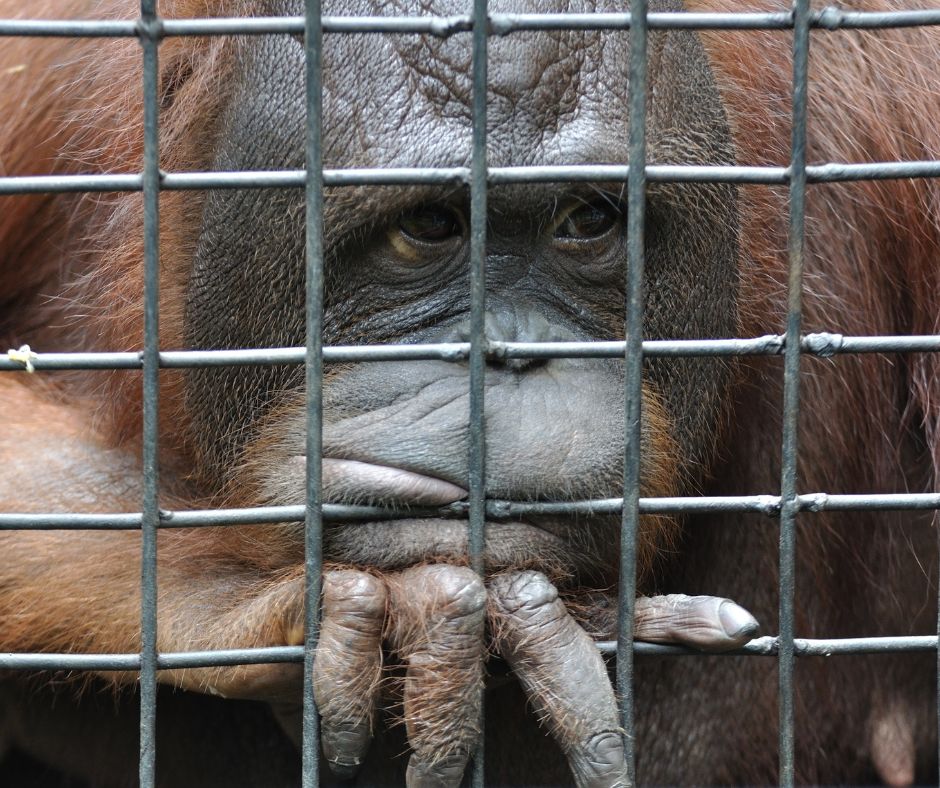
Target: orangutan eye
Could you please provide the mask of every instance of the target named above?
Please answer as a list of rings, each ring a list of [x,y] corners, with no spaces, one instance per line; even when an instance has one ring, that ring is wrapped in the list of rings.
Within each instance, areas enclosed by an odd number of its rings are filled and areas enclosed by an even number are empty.
[[[444,206],[426,206],[414,210],[401,216],[398,222],[398,229],[409,241],[425,244],[439,244],[447,242],[462,235],[463,229],[460,219],[456,212]]]
[[[601,238],[609,232],[620,223],[621,216],[619,211],[616,207],[605,201],[598,201],[593,203],[583,204],[571,211],[558,226],[555,231],[555,238],[561,240],[589,241]]]

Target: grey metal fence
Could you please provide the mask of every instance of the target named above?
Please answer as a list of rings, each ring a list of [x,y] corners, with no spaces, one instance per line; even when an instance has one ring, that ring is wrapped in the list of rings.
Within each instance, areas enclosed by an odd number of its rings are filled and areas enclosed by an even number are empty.
[[[794,637],[795,520],[800,513],[857,510],[940,510],[940,493],[841,495],[796,492],[800,357],[855,353],[939,352],[940,336],[850,336],[801,333],[801,282],[804,229],[804,196],[806,184],[880,179],[940,177],[940,161],[806,165],[807,70],[810,29],[864,29],[940,25],[940,10],[850,12],[834,7],[811,11],[808,0],[796,0],[791,13],[647,13],[647,0],[632,0],[627,13],[488,14],[486,0],[474,0],[473,14],[447,17],[322,17],[319,1],[307,0],[304,17],[162,19],[155,0],[142,0],[137,21],[0,20],[0,37],[137,37],[143,50],[144,162],[141,174],[0,177],[0,194],[142,191],[144,200],[145,342],[141,353],[38,353],[0,358],[0,371],[134,369],[143,370],[143,498],[139,514],[0,514],[0,529],[141,529],[142,646],[139,654],[0,654],[0,669],[138,671],[140,675],[140,786],[154,786],[157,670],[304,661],[303,785],[318,785],[318,724],[311,679],[317,633],[323,521],[401,516],[405,513],[377,507],[324,504],[320,491],[323,363],[431,359],[470,363],[470,496],[444,510],[468,517],[471,565],[481,573],[484,522],[536,513],[623,513],[618,641],[598,643],[601,651],[617,654],[616,678],[630,783],[634,782],[633,655],[691,655],[686,647],[633,643],[637,524],[641,514],[744,512],[779,518],[780,634],[758,638],[730,654],[776,657],[779,667],[779,784],[794,785],[793,665],[795,656],[937,651],[937,635],[811,640]],[[471,193],[471,333],[469,343],[326,347],[322,346],[323,252],[322,206],[324,186],[420,184],[465,184]],[[161,352],[158,346],[159,191],[234,188],[306,189],[307,347]],[[601,342],[487,342],[484,338],[486,211],[487,187],[499,183],[623,181],[628,189],[627,230],[628,235],[626,340]],[[786,334],[729,340],[642,340],[645,190],[654,181],[789,185],[790,190],[788,316]],[[228,510],[168,511],[158,508],[158,378],[160,369],[305,363],[307,400],[307,505]],[[323,169],[321,149],[321,48],[323,35],[362,33],[473,35],[473,148],[470,168]],[[642,498],[639,487],[641,372],[644,357],[784,355],[785,365],[781,495]],[[483,383],[487,359],[624,358],[626,399],[623,498],[561,503],[486,500],[484,486]],[[293,171],[162,172],[159,163],[158,53],[161,40],[171,36],[272,35],[305,35],[307,95],[306,169]],[[646,165],[646,42],[649,29],[791,30],[793,38],[792,159],[788,167]],[[487,37],[525,30],[630,30],[630,158],[626,165],[486,167]],[[158,529],[284,522],[306,522],[306,641],[304,646],[177,653],[156,652],[156,542]],[[483,785],[483,746],[474,757],[472,784]]]

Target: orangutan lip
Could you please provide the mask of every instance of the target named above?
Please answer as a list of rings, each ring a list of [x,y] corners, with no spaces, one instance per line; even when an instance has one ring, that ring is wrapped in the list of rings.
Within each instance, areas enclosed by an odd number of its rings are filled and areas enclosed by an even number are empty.
[[[322,457],[322,482],[325,500],[364,499],[404,503],[423,506],[440,506],[452,503],[467,497],[468,492],[463,488],[441,479],[390,466],[380,465],[354,460]],[[299,456],[293,459],[305,465],[306,457]]]

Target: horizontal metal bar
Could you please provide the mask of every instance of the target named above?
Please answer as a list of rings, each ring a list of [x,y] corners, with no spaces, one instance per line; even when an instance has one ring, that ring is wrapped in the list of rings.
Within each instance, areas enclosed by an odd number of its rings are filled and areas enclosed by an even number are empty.
[[[940,510],[940,493],[832,494],[819,492],[799,495],[797,501],[799,511],[818,513],[837,511],[889,511]],[[779,514],[781,503],[780,496],[766,494],[762,495],[677,497],[640,497],[639,505],[641,514],[697,514],[720,513],[752,513],[773,516]],[[519,502],[492,500],[487,502],[487,516],[494,519],[511,519],[534,515],[595,515],[620,513],[623,501],[617,498],[564,502]],[[452,504],[447,511],[454,511],[461,504]]]
[[[867,511],[940,510],[940,493],[846,494],[811,493],[798,496],[798,510],[811,513],[839,511]],[[641,514],[680,514],[749,513],[776,516],[780,509],[780,496],[760,495],[640,498],[639,505]],[[300,522],[304,519],[304,507],[299,505],[227,509],[161,511],[160,528],[186,528]],[[0,513],[0,530],[134,530],[140,528],[141,513]],[[488,520],[503,521],[538,515],[616,515],[622,511],[622,498],[564,502],[522,502],[499,500],[486,500],[486,515]],[[405,509],[335,504],[323,504],[323,518],[331,522],[351,522],[434,517],[441,518],[465,518],[468,513],[468,502],[461,501],[441,508],[419,507]]]
[[[303,662],[303,646],[280,646],[274,647],[169,653],[157,655],[157,670],[299,662]],[[140,667],[140,654],[84,654],[0,653],[0,669],[33,670],[84,670],[107,671],[138,671]]]
[[[324,185],[332,187],[375,185],[395,186],[400,185],[459,185],[469,183],[469,169],[464,167],[389,167],[381,168],[324,169]],[[294,170],[164,173],[161,186],[167,190],[270,188],[303,188],[306,184],[306,170]]]
[[[627,12],[608,12],[604,13],[498,13],[489,15],[491,32],[497,35],[505,35],[517,31],[576,30],[628,30],[631,25],[631,14]],[[712,12],[652,12],[647,14],[648,28],[656,29],[792,29],[792,13],[760,13],[748,12],[734,13]]]
[[[870,654],[936,652],[938,639],[936,635],[914,635],[909,636],[869,637],[833,639],[804,639],[798,638],[794,640],[794,652],[796,656],[830,656]],[[777,657],[779,648],[778,639],[770,635],[751,640],[741,648],[710,656],[762,656]],[[635,651],[638,655],[651,656],[705,656],[704,652],[688,647],[648,643],[636,643]],[[616,641],[602,641],[597,643],[599,650],[605,654],[614,655],[616,648]]]
[[[191,368],[284,365],[298,365],[305,362],[305,347],[290,348],[269,348],[226,350],[166,351],[160,352],[160,366],[166,368]],[[324,359],[331,362],[354,362],[400,360],[433,360],[458,361],[466,359],[469,351],[469,343],[441,343],[437,344],[417,345],[338,346],[325,349]],[[29,360],[35,370],[141,369],[142,365],[140,354],[135,352],[79,352],[75,353],[32,353]],[[25,362],[0,357],[0,371],[25,370]]]
[[[160,182],[161,190],[176,191],[218,189],[300,189],[306,186],[306,171],[301,169],[289,170],[268,170],[162,173]],[[133,192],[142,190],[142,175],[127,173],[123,174],[104,174],[17,176],[0,177],[0,196],[23,194],[91,192]],[[369,168],[324,170],[324,185],[335,187],[370,185],[385,185],[390,186],[424,184],[458,185],[468,183],[470,170],[464,167],[438,168]]]
[[[133,192],[142,190],[142,177],[138,174],[85,174],[79,175],[12,176],[0,177],[0,195],[89,192]],[[303,188],[306,182],[305,170],[260,171],[162,173],[160,184],[161,190]],[[652,182],[757,184],[782,185],[789,182],[788,168],[727,165],[707,165],[651,164],[646,167],[647,179]],[[413,167],[409,168],[369,168],[324,170],[324,185],[331,187],[382,185],[390,186],[424,184],[461,185],[469,182],[469,169],[462,167]],[[488,170],[487,183],[491,185],[538,183],[626,182],[629,170],[626,165],[583,164],[579,165],[545,165],[493,167]],[[940,160],[867,163],[830,163],[806,167],[807,181],[814,184],[868,180],[927,178],[940,177]]]
[[[140,667],[140,654],[0,653],[0,670],[99,671],[138,671]],[[157,655],[158,670],[246,665],[252,664],[299,663],[303,661],[303,646],[279,646],[274,647],[167,653]],[[795,639],[796,656],[831,656],[869,654],[933,652],[937,650],[937,635],[829,639]],[[636,642],[634,647],[636,655],[661,657],[682,656],[704,656],[703,651],[681,646]],[[776,656],[778,648],[776,637],[764,636],[750,641],[741,648],[710,656]],[[612,655],[617,647],[615,641],[600,641],[596,644],[601,653]]]
[[[328,16],[322,17],[322,31],[328,34],[427,34],[444,37],[472,31],[472,18],[469,14],[452,16],[384,17]],[[161,19],[160,36],[275,35],[304,35],[305,23],[303,16],[268,17]],[[657,12],[648,14],[648,26],[653,29],[671,29],[784,30],[793,28],[792,14],[788,13]],[[584,30],[627,30],[631,22],[629,13],[560,13],[556,14],[490,14],[490,32],[499,36],[522,31],[579,29]],[[138,37],[137,20],[82,20],[0,19],[0,37]],[[893,28],[936,25],[940,24],[940,11],[935,9],[877,12],[854,12],[828,7],[812,13],[810,27],[824,30]]]
[[[655,182],[704,183],[726,183],[780,185],[789,184],[789,168],[768,166],[649,164],[646,168],[647,180]],[[940,177],[940,161],[936,160],[860,163],[829,163],[806,166],[807,182],[813,184],[870,180],[925,178]],[[539,165],[489,168],[488,179],[490,185],[508,184],[605,181],[614,182],[626,182],[629,170],[627,165],[586,165]]]
[[[323,33],[336,34],[427,34],[443,37],[472,30],[472,19],[470,15],[409,17],[391,16],[325,16],[320,20]],[[303,16],[285,17],[224,18],[163,20],[164,36],[250,35],[283,34],[302,36],[305,32],[305,20]]]
[[[934,160],[883,162],[875,163],[829,163],[805,166],[807,182],[813,184],[843,182],[851,182],[863,180],[879,180],[940,177],[940,161]]]
[[[274,16],[270,17],[230,17],[175,19],[160,19],[160,36],[165,37],[177,37],[243,35],[304,35],[306,27],[304,16]],[[322,17],[322,28],[324,33],[351,34],[427,34],[443,37],[472,30],[472,18],[468,15],[410,17],[385,16],[381,17],[339,16]],[[137,20],[52,20],[30,19],[26,20],[0,19],[0,36],[15,37],[138,37]]]
[[[644,356],[651,358],[781,355],[785,346],[783,335],[766,335],[754,338],[682,340],[645,340],[642,346]],[[849,337],[833,333],[807,334],[800,343],[804,353],[825,358],[835,355],[861,353],[940,352],[940,335]],[[217,350],[164,351],[160,353],[160,366],[164,368],[192,368],[303,364],[306,349],[297,347]],[[469,354],[469,342],[409,345],[333,346],[324,348],[324,360],[333,363],[422,360],[465,361]],[[621,358],[624,353],[624,341],[585,341],[581,342],[490,342],[486,353],[488,360],[571,358]],[[140,354],[135,352],[110,352],[42,353],[32,352],[29,363],[36,371],[75,370],[140,369],[142,365]],[[0,356],[0,371],[25,371],[26,361]]]
[[[793,14],[784,12],[653,12],[646,15],[649,29],[738,30],[784,30],[793,28]],[[627,30],[631,23],[629,12],[618,13],[490,14],[491,32],[500,35],[525,30]],[[910,11],[868,12],[847,12],[835,7],[827,7],[810,14],[810,27],[828,30],[845,29],[867,29],[940,25],[940,11],[933,9]]]
[[[459,33],[473,31],[473,18],[470,14],[441,17],[374,17],[328,16],[322,18],[323,33],[423,33],[444,37]]]
[[[55,37],[74,38],[83,37],[87,38],[104,37],[137,37],[138,33],[136,21],[130,20],[64,20],[42,19],[0,19],[0,37]]]
[[[828,6],[813,13],[810,19],[810,26],[819,29],[831,30],[844,29],[878,29],[908,27],[933,26],[940,25],[940,8],[879,12],[869,12],[847,11],[834,6]]]
[[[231,17],[172,19],[161,19],[162,32],[165,37],[180,36],[266,35],[303,35],[305,31],[305,21],[303,16],[275,16],[271,17]]]
[[[95,530],[140,530],[142,517],[141,513],[123,513],[119,514],[107,513],[16,513],[2,512],[0,516],[0,531],[13,530],[74,530],[78,531]]]
[[[717,512],[731,512],[776,515],[779,510],[780,500],[778,496],[766,495],[746,496],[718,496],[639,498],[639,509],[641,514],[701,514]],[[576,515],[589,516],[621,514],[622,510],[622,498],[610,498],[585,501],[561,502],[522,502],[491,500],[487,502],[487,517],[497,520],[515,519],[536,515]],[[453,504],[448,509],[454,511],[460,504]]]
[[[142,176],[135,174],[104,175],[85,174],[79,175],[12,176],[0,177],[0,196],[43,193],[105,192],[133,192],[142,190]],[[304,188],[307,173],[303,170],[262,171],[162,173],[161,190]],[[460,167],[446,168],[374,168],[324,170],[324,184],[332,188],[366,185],[457,185],[469,183],[469,169]],[[490,185],[530,183],[589,182],[626,182],[629,168],[619,165],[546,165],[540,166],[489,168],[487,181]],[[649,180],[660,182],[720,182],[766,184],[785,184],[788,180],[786,169],[779,167],[749,167],[714,165],[651,165],[647,168]]]
[[[799,511],[810,512],[857,511],[931,510],[940,509],[940,493],[859,494],[840,494],[812,493],[799,496]]]
[[[491,167],[488,171],[488,181],[489,185],[540,183],[608,182],[627,182],[630,168],[626,165],[582,164],[578,165],[542,165]],[[728,165],[703,165],[651,164],[646,167],[647,180],[657,182],[697,182],[767,184],[784,184],[788,182],[787,168]]]
[[[110,192],[132,192],[141,191],[143,180],[141,174],[120,174],[90,175],[77,175],[11,176],[0,177],[0,196],[43,193]]]
[[[812,333],[804,336],[800,346],[804,353],[824,357],[840,354],[867,353],[915,352],[940,352],[940,335],[846,336],[835,333]]]
[[[306,184],[306,171],[302,169],[292,170],[259,170],[249,171],[162,173],[161,187],[166,190],[235,189],[267,189],[304,188]]]
[[[231,509],[185,510],[177,511],[163,510],[160,514],[159,528],[189,528],[299,522],[303,522],[305,509],[303,505],[285,506],[251,507]],[[141,523],[141,513],[70,513],[0,513],[0,530],[139,530]],[[334,522],[398,519],[421,516],[458,516],[462,513],[459,509],[447,510],[421,508],[409,509],[395,509],[371,506],[323,504],[324,519]]]

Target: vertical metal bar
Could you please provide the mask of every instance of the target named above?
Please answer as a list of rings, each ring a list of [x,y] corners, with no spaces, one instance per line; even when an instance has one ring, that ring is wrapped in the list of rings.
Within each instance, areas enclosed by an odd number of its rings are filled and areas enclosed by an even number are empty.
[[[483,408],[486,342],[485,337],[485,286],[487,186],[486,132],[487,29],[487,0],[475,0],[473,38],[473,124],[471,178],[471,249],[470,272],[471,309],[470,388],[470,432],[469,455],[470,513],[469,549],[472,568],[479,573],[483,573],[485,498],[484,480],[485,466],[485,437]]]
[[[319,721],[313,691],[313,669],[316,644],[318,639],[322,562],[322,391],[323,371],[322,336],[324,276],[323,271],[322,78],[322,33],[320,0],[306,0],[305,70],[307,111],[306,116],[306,351],[305,374],[307,417],[306,454],[305,590],[305,635],[302,750],[302,785],[306,788],[315,788],[319,783]]]
[[[621,531],[621,556],[619,586],[619,619],[616,674],[628,785],[635,785],[635,746],[633,676],[634,654],[634,617],[636,578],[636,541],[638,532],[642,387],[642,354],[644,294],[646,151],[647,39],[647,0],[631,0],[629,88],[629,108],[630,112],[628,178],[626,302],[624,391],[625,399],[623,493],[623,511]]]
[[[796,517],[799,509],[797,494],[800,354],[806,175],[806,128],[809,34],[809,0],[795,0],[794,13],[792,123],[788,252],[789,268],[783,409],[781,491],[782,502],[779,543],[779,612],[780,624],[778,670],[779,692],[779,778],[781,786],[792,786],[794,782],[794,720],[793,697]]]
[[[485,521],[485,445],[484,390],[486,338],[485,333],[485,291],[487,196],[487,79],[488,20],[487,0],[474,0],[472,73],[473,83],[471,181],[470,185],[471,215],[470,242],[471,347],[469,359],[470,381],[470,435],[468,451],[469,479],[469,522],[468,547],[471,567],[482,576],[484,572]],[[480,696],[479,737],[472,764],[471,786],[481,788],[484,783],[484,721],[483,700]]]
[[[159,519],[158,404],[159,364],[159,195],[160,185],[159,152],[158,54],[160,31],[156,0],[142,0],[138,31],[143,53],[143,102],[144,124],[143,156],[144,330],[142,386],[143,423],[142,460],[143,485],[141,551],[141,634],[139,780],[141,788],[152,788],[155,784],[156,743],[157,585],[157,536]]]

